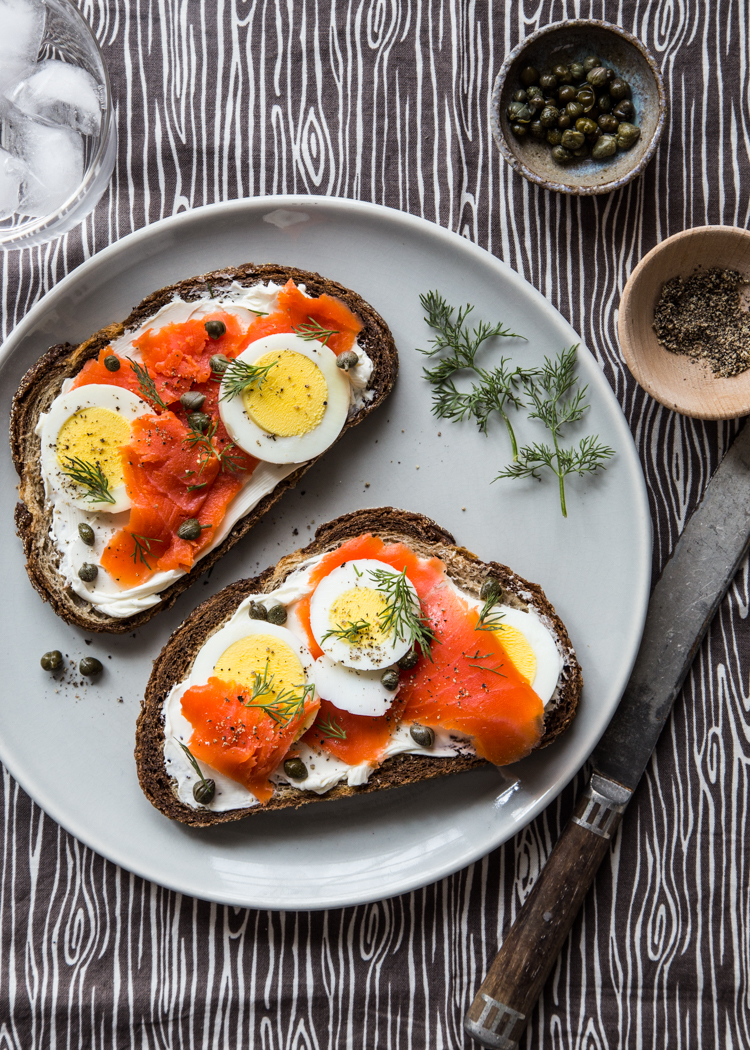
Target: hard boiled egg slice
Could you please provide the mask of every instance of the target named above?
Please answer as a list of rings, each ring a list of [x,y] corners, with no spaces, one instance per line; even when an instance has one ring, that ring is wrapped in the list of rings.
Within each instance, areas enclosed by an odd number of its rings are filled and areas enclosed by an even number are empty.
[[[551,634],[536,614],[505,606],[498,609],[503,624],[495,633],[515,667],[527,680],[544,704],[550,700],[556,688],[563,665],[562,658]]]
[[[41,468],[47,486],[63,494],[67,502],[86,511],[117,513],[128,509],[131,503],[126,491],[119,448],[129,442],[132,420],[153,412],[151,406],[129,390],[104,384],[91,384],[71,391],[56,398],[43,421],[41,432]],[[89,484],[81,483],[88,478]]]
[[[317,690],[321,697],[328,700],[338,708],[353,714],[374,717],[381,716],[387,712],[397,694],[397,690],[389,690],[384,687],[381,681],[382,670],[361,670],[334,663],[328,656],[321,656],[314,662],[313,673]]]
[[[318,645],[332,661],[359,670],[381,670],[399,660],[409,649],[411,644],[409,631],[400,632],[392,626],[383,627],[389,608],[389,595],[376,578],[382,573],[395,583],[401,574],[389,565],[374,559],[360,559],[348,562],[335,569],[318,584],[311,598],[310,611],[311,628]],[[419,601],[413,585],[406,579],[407,600],[411,599],[411,610],[419,613]],[[326,697],[335,703],[333,697]]]
[[[280,464],[303,462],[319,455],[335,441],[346,421],[350,402],[350,383],[336,363],[336,354],[321,342],[290,334],[276,334],[254,341],[226,371],[221,386],[219,409],[223,422],[233,441],[245,451],[263,461]],[[263,376],[238,393],[237,382],[243,379],[243,365],[268,369]]]

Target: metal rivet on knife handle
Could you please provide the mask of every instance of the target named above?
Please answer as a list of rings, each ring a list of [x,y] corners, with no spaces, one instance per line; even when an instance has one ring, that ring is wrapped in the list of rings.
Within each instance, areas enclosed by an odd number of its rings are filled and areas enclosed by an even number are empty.
[[[516,1050],[530,1015],[577,915],[581,904],[607,851],[631,794],[630,790],[621,784],[595,773],[579,799],[573,816],[564,830],[508,934],[465,1018],[464,1029],[477,1042],[494,1050]]]

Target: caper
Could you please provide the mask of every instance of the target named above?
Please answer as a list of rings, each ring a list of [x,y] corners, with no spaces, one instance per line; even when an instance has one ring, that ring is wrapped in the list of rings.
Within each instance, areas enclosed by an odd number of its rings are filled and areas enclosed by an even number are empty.
[[[529,126],[529,133],[533,138],[541,140],[545,138],[546,132],[544,127],[540,121],[534,121]]]
[[[577,101],[566,104],[565,111],[573,120],[575,120],[582,116],[584,111],[582,105]]]
[[[627,99],[623,99],[613,108],[612,112],[620,121],[630,121],[635,115],[635,109],[631,101]]]
[[[410,649],[406,654],[397,661],[398,667],[404,670],[409,670],[416,666],[419,660],[419,655],[415,649]]]
[[[212,371],[220,374],[224,373],[230,364],[230,360],[225,354],[216,354],[211,357],[209,363]]]
[[[607,134],[603,134],[594,145],[592,149],[592,157],[596,160],[602,160],[614,155],[617,149],[617,142],[614,136]]]
[[[539,77],[539,86],[545,91],[553,91],[557,89],[558,85],[557,79],[553,74],[545,73]]]
[[[513,97],[513,102],[518,102],[525,103],[527,100],[527,91],[521,89],[514,92]]]
[[[274,603],[267,611],[267,618],[268,622],[278,625],[284,625],[287,620],[287,611],[285,606],[280,603]]]
[[[587,74],[587,82],[594,87],[603,87],[609,83],[608,70],[604,67],[600,66],[590,70]]]
[[[78,570],[78,577],[85,582],[90,583],[96,579],[98,574],[98,567],[96,564],[88,563],[83,563]]]
[[[43,655],[40,661],[41,666],[45,671],[56,672],[63,666],[63,654],[58,650],[54,650],[48,652]]]
[[[578,62],[574,62],[569,65],[571,76],[574,81],[579,81],[585,78],[585,72],[586,72],[582,63]]]
[[[618,129],[620,123],[615,115],[611,113],[604,113],[599,116],[597,123],[599,127],[603,132],[610,133],[615,133]]]
[[[183,408],[189,413],[198,413],[202,408],[206,399],[206,395],[197,391],[189,391],[181,395],[180,402]]]
[[[561,164],[567,164],[573,159],[573,155],[571,151],[561,145],[552,148],[552,156],[556,163]]]
[[[499,601],[502,597],[503,592],[501,583],[496,577],[489,576],[483,581],[480,592],[480,597],[483,602],[492,599]]]
[[[597,97],[597,106],[601,113],[607,113],[611,111],[615,102],[607,92]]]
[[[194,431],[204,432],[211,425],[211,418],[208,414],[200,412],[192,412],[187,417],[187,421],[190,428]]]
[[[251,619],[260,620],[268,620],[268,612],[266,608],[262,603],[251,601],[248,606],[248,614]]]
[[[210,320],[205,322],[204,327],[210,339],[216,340],[222,337],[226,332],[226,325],[221,320]]]
[[[381,682],[384,687],[385,688],[392,691],[398,687],[399,681],[399,671],[395,668],[389,668],[384,671],[381,676]]]
[[[102,663],[96,657],[84,657],[79,663],[79,670],[80,674],[86,677],[90,677],[101,673],[103,669]]]
[[[537,102],[544,99],[544,94],[539,86],[533,86],[528,88],[527,93],[527,98],[528,102]]]
[[[83,543],[89,546],[93,546],[95,542],[95,534],[93,528],[88,523],[80,522],[78,526],[78,530],[79,536]]]
[[[548,143],[552,146],[559,146],[562,140],[562,131],[556,128],[548,130],[546,137]]]
[[[181,539],[188,541],[194,541],[199,539],[201,535],[202,529],[201,525],[198,519],[194,518],[190,518],[183,521],[177,530],[177,536]]]
[[[215,795],[215,780],[203,778],[196,783],[193,788],[193,796],[196,802],[203,805],[208,805],[213,799]]]
[[[584,113],[589,113],[593,108],[596,103],[596,97],[592,87],[586,86],[579,89],[576,94],[575,99],[582,107]]]
[[[531,111],[525,102],[511,102],[508,108],[507,113],[508,119],[513,122],[525,124],[530,122],[532,118]]]
[[[357,353],[351,349],[338,355],[336,362],[337,366],[344,371],[348,371],[357,366],[359,359]]]
[[[527,66],[520,72],[520,80],[524,87],[529,87],[535,85],[539,82],[539,72],[532,66]]]
[[[571,151],[580,148],[585,143],[585,137],[583,133],[576,130],[570,129],[563,132],[561,146]]]
[[[104,362],[105,367],[108,371],[113,372],[120,370],[121,364],[117,356],[112,354],[105,357]]]
[[[539,119],[543,126],[549,128],[555,126],[556,123],[561,112],[555,107],[547,106],[541,112]]]
[[[524,124],[516,123],[511,123],[511,131],[515,137],[520,139],[525,138],[528,134],[528,126]]]
[[[552,68],[552,73],[557,79],[558,83],[565,84],[569,84],[572,78],[568,65],[558,64]]]
[[[432,728],[415,723],[410,726],[410,734],[412,738],[418,746],[426,749],[432,747],[435,741],[435,734]]]
[[[594,56],[590,56],[584,60],[583,65],[584,72],[587,73],[593,69],[601,66],[601,61],[598,57]]]
[[[558,101],[562,104],[566,104],[576,98],[577,90],[572,84],[564,84],[558,91]]]
[[[628,149],[640,138],[641,132],[640,128],[628,122],[622,122],[617,130],[617,145],[623,149]]]
[[[562,113],[557,122],[557,127],[562,131],[570,127],[572,123],[571,117],[566,113]]]
[[[307,778],[308,772],[306,765],[299,757],[293,757],[285,760],[283,768],[286,775],[292,779],[297,780],[302,780]]]
[[[585,135],[593,134],[597,128],[597,123],[587,116],[577,119],[575,127],[577,131]]]
[[[630,88],[628,83],[619,77],[615,77],[609,85],[609,93],[612,98],[616,100],[626,99],[630,94]]]

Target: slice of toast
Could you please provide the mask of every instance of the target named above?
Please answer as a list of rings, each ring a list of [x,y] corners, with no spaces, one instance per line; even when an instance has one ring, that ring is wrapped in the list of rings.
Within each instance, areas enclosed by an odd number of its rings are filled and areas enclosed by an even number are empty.
[[[174,633],[154,663],[138,720],[135,753],[140,784],[149,801],[165,815],[194,826],[206,826],[239,819],[248,815],[376,791],[468,770],[486,764],[483,759],[469,754],[453,758],[404,755],[391,757],[372,773],[367,783],[356,787],[339,784],[321,796],[288,784],[276,785],[272,799],[264,805],[219,812],[189,806],[178,798],[164,760],[164,703],[171,689],[187,677],[198,654],[208,638],[224,626],[247,595],[272,592],[303,562],[336,548],[350,538],[370,533],[387,542],[403,542],[422,558],[440,557],[451,580],[467,593],[478,598],[482,583],[488,575],[499,580],[505,593],[504,602],[535,610],[552,632],[564,663],[557,691],[545,709],[544,735],[537,747],[547,747],[563,733],[575,715],[582,686],[582,673],[565,628],[538,584],[529,583],[498,562],[483,562],[464,548],[456,546],[453,536],[424,515],[387,507],[352,512],[319,527],[311,544],[285,557],[253,579],[240,580],[202,603]]]
[[[293,488],[317,459],[310,460],[288,475],[247,514],[238,520],[222,543],[195,562],[193,569],[164,589],[159,603],[128,618],[114,618],[97,610],[69,588],[58,570],[60,556],[50,535],[52,508],[46,500],[40,464],[41,442],[35,431],[40,416],[60,393],[64,381],[74,377],[88,361],[113,340],[140,327],[175,298],[193,302],[236,283],[245,287],[272,282],[281,286],[290,278],[314,297],[326,293],[345,303],[363,323],[357,341],[373,362],[373,372],[368,387],[368,399],[346,422],[339,436],[363,420],[385,399],[395,383],[398,371],[398,355],[391,332],[383,318],[356,293],[313,272],[271,264],[261,265],[248,264],[195,277],[152,293],[138,305],[124,322],[110,325],[77,346],[66,343],[55,345],[26,373],[13,400],[10,427],[11,454],[20,479],[19,497],[15,512],[17,530],[23,544],[28,575],[34,587],[63,619],[88,631],[125,633],[149,621],[156,613],[171,606],[179,595],[228,551],[277,503],[287,489]]]

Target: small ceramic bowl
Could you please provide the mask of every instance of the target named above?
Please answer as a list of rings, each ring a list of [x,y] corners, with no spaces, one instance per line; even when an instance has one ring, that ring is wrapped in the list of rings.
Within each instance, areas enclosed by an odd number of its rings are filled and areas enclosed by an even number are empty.
[[[639,174],[652,158],[660,139],[666,118],[667,104],[663,80],[652,56],[645,46],[632,35],[616,26],[599,20],[578,19],[552,24],[537,31],[520,43],[507,57],[495,81],[492,100],[491,123],[496,144],[509,164],[527,179],[553,191],[578,195],[590,195],[608,193],[625,185]],[[630,84],[636,113],[634,121],[641,129],[641,136],[634,146],[601,162],[588,158],[563,166],[555,162],[548,143],[528,138],[520,140],[511,133],[507,112],[513,93],[521,87],[520,71],[530,64],[541,71],[555,64],[582,60],[594,54]]]
[[[637,382],[660,403],[684,415],[702,419],[733,419],[750,413],[750,370],[731,377],[717,378],[706,363],[667,350],[658,342],[653,326],[654,312],[666,281],[677,276],[686,278],[697,269],[715,267],[740,271],[750,282],[750,232],[740,228],[720,226],[706,226],[683,231],[658,244],[640,261],[627,282],[620,302],[617,322],[619,342],[624,359]],[[747,309],[747,295],[740,294]]]

